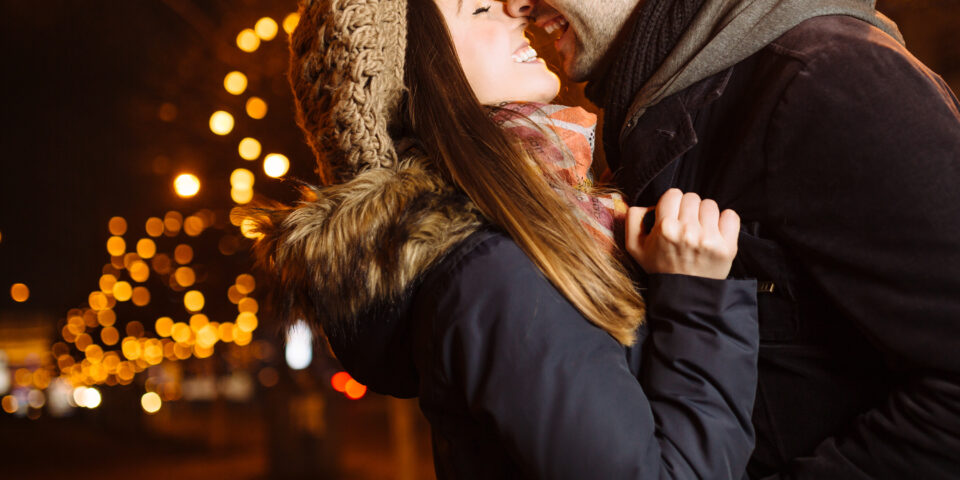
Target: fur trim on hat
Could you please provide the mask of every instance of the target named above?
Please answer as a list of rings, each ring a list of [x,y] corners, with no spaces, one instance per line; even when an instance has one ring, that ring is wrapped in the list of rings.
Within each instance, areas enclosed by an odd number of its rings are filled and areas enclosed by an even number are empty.
[[[479,212],[467,197],[450,186],[432,169],[424,157],[409,155],[394,168],[370,168],[345,183],[322,188],[304,187],[302,200],[296,207],[253,210],[249,212],[265,236],[256,245],[258,257],[276,277],[276,294],[284,318],[301,315],[313,320],[327,331],[348,327],[370,313],[387,311],[398,306],[424,273],[452,247],[478,229],[484,223]]]

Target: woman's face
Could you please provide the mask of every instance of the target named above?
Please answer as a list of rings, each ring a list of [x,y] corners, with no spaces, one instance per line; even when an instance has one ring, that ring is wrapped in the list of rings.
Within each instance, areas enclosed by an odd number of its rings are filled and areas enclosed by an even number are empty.
[[[444,17],[454,43],[461,65],[474,92],[483,105],[495,105],[503,102],[522,101],[549,103],[559,92],[559,78],[550,71],[532,48],[524,35],[527,19],[510,17],[506,14],[504,2],[495,0],[435,0]]]

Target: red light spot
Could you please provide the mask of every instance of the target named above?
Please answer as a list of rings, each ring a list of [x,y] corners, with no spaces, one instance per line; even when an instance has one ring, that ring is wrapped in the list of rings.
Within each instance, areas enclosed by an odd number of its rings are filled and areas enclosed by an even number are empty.
[[[334,389],[339,392],[345,392],[347,383],[353,379],[347,372],[342,371],[333,375],[331,379],[331,384]]]
[[[365,394],[367,390],[366,386],[359,383],[352,379],[346,382],[345,389],[345,393],[348,398],[355,400],[362,398]]]

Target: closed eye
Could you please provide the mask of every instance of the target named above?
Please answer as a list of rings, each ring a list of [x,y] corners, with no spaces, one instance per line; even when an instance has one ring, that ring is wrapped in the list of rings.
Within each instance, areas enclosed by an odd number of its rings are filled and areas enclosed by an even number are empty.
[[[487,12],[491,9],[490,5],[485,7],[480,7],[476,9],[473,13],[473,15],[476,15]]]

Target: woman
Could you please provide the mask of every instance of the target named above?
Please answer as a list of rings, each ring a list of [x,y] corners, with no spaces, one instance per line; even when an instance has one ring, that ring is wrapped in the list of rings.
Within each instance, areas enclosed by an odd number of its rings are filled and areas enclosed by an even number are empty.
[[[557,93],[557,80],[531,52],[523,36],[524,21],[507,18],[500,2],[467,0],[304,1],[299,25],[291,38],[291,80],[298,107],[298,120],[317,156],[323,188],[307,189],[300,205],[260,211],[259,253],[276,275],[286,316],[305,316],[322,329],[339,361],[355,378],[377,392],[403,397],[417,396],[431,425],[438,478],[740,478],[753,442],[750,419],[756,376],[755,282],[725,279],[735,252],[738,217],[717,211],[716,204],[671,190],[659,203],[654,228],[640,233],[641,209],[631,209],[626,228],[627,249],[651,275],[645,306],[612,248],[616,198],[590,190],[583,166],[590,161],[562,130],[577,130],[590,143],[591,133],[560,110],[541,117],[542,129],[526,102],[485,109],[508,101],[547,102]]]

